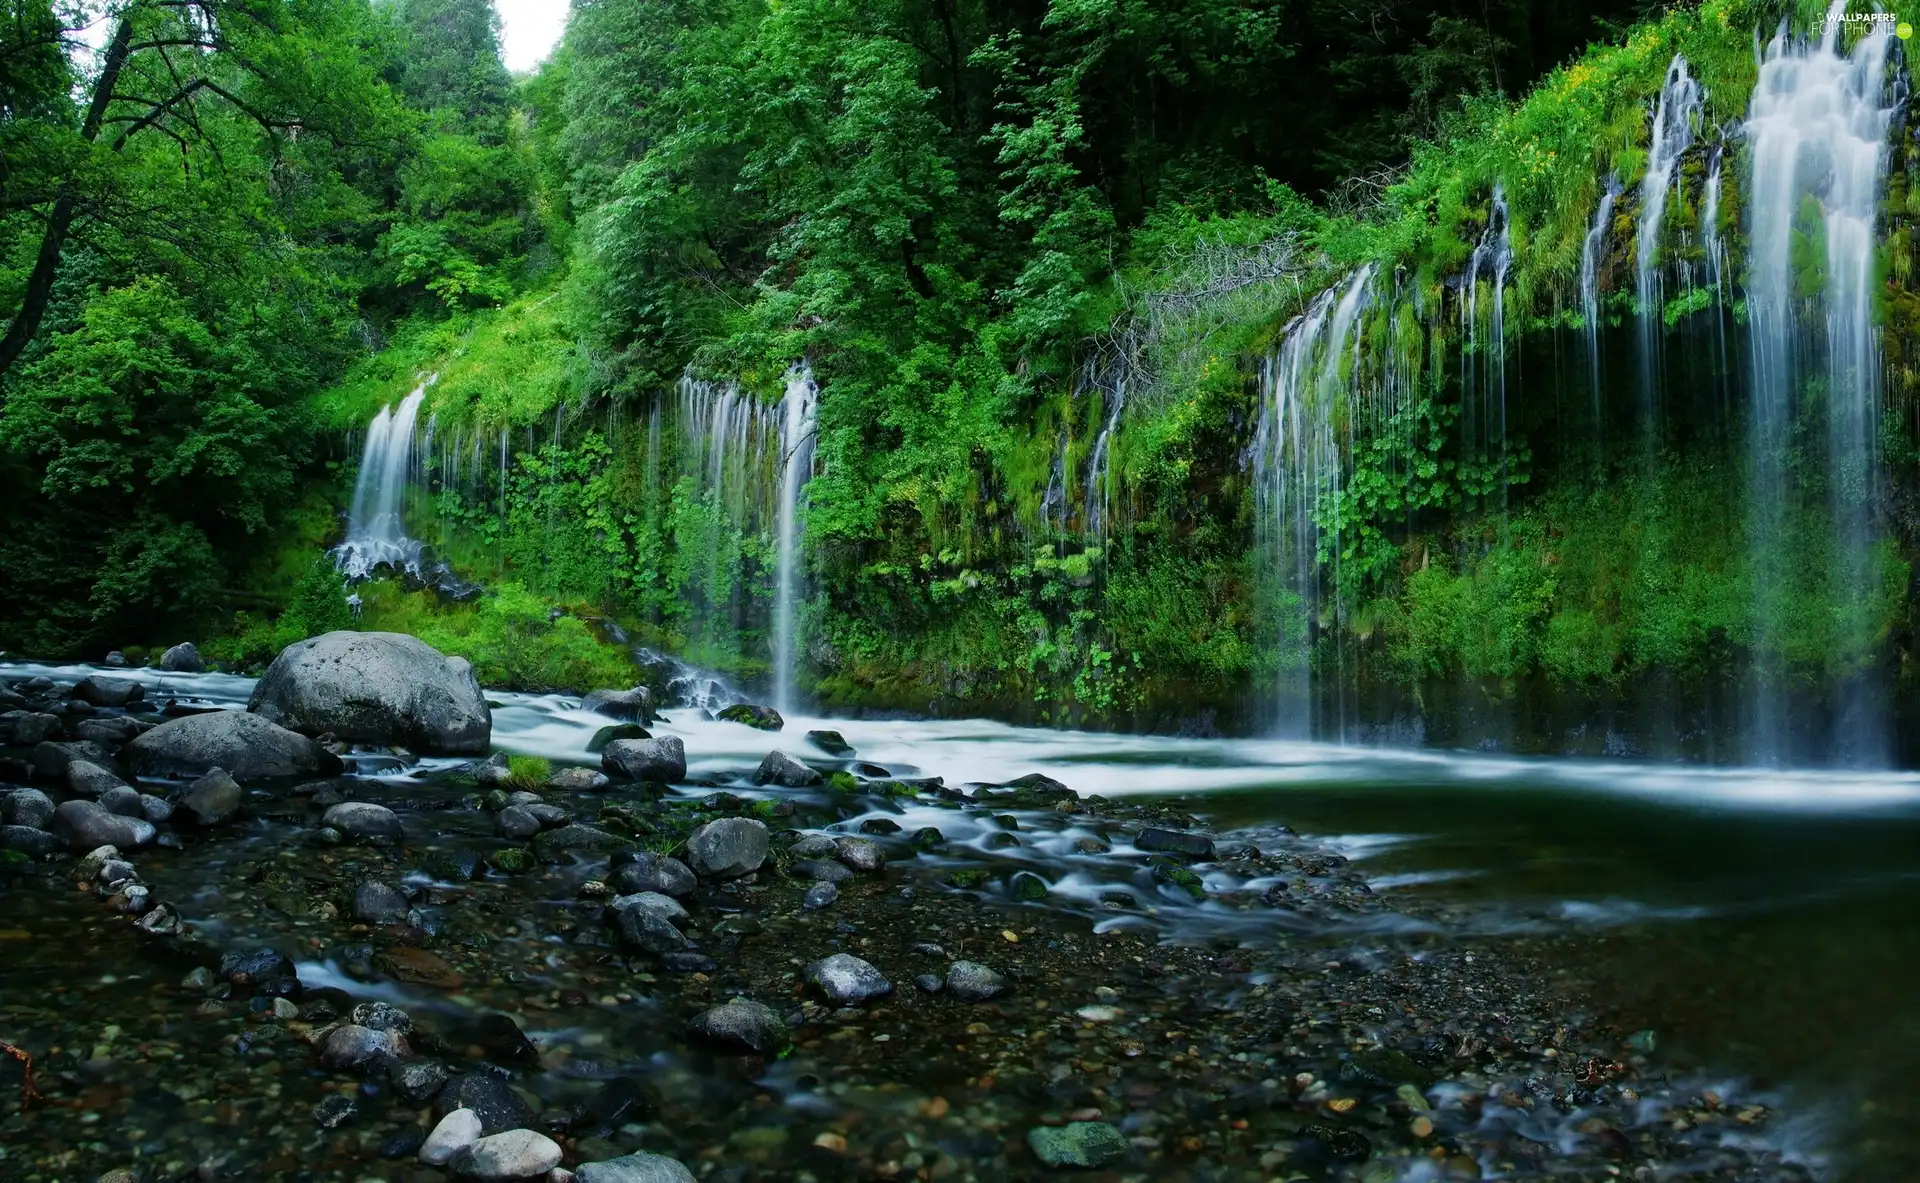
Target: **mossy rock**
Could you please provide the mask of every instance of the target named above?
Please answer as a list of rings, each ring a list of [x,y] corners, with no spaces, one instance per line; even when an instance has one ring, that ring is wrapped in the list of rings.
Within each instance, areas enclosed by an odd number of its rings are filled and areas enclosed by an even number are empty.
[[[1195,900],[1204,900],[1207,895],[1203,881],[1198,874],[1172,860],[1156,859],[1153,866],[1153,876],[1156,882],[1178,888]]]
[[[1027,871],[1022,871],[1013,876],[1010,886],[1014,898],[1023,901],[1035,901],[1045,899],[1050,893],[1050,885],[1040,875]]]
[[[586,750],[590,753],[600,753],[614,740],[643,740],[652,738],[647,729],[637,723],[625,723],[606,726],[599,728],[588,742]]]
[[[781,731],[784,727],[784,718],[772,708],[742,703],[730,706],[717,713],[715,717],[721,721],[736,722],[764,731]]]
[[[830,774],[827,778],[827,783],[830,788],[836,791],[848,793],[855,793],[860,791],[859,781],[850,773],[843,771],[837,771]]]
[[[532,870],[536,864],[535,858],[528,850],[520,848],[510,848],[492,852],[486,857],[487,864],[494,869],[506,874],[519,874]]]
[[[949,872],[944,878],[944,882],[953,887],[963,889],[976,889],[984,885],[989,877],[987,871],[976,869],[960,869]]]

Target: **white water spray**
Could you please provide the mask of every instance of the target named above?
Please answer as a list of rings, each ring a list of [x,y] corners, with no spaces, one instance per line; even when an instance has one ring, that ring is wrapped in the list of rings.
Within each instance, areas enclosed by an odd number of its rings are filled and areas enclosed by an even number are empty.
[[[778,561],[773,637],[775,705],[782,712],[793,710],[797,603],[801,596],[803,531],[802,500],[805,485],[811,475],[819,391],[808,363],[803,360],[789,370],[781,410],[783,426],[781,491],[778,515]]]
[[[1646,431],[1652,439],[1658,423],[1661,330],[1665,303],[1665,288],[1660,267],[1660,238],[1667,205],[1682,158],[1692,144],[1704,102],[1704,91],[1691,75],[1684,57],[1677,54],[1670,63],[1655,109],[1650,138],[1647,170],[1642,180],[1636,244],[1636,278],[1643,407]]]
[[[407,534],[403,517],[404,500],[413,476],[414,437],[418,413],[434,377],[428,377],[397,405],[384,406],[369,426],[350,508],[347,540],[332,553],[336,566],[350,579],[365,579],[382,563],[419,575],[422,544]]]

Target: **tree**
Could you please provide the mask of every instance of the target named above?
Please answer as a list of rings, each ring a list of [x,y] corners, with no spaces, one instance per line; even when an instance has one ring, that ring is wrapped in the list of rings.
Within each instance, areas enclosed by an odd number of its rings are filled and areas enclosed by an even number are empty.
[[[282,0],[129,0],[115,9],[108,38],[91,72],[77,81],[78,98],[63,111],[45,98],[45,80],[56,73],[47,56],[50,45],[66,60],[93,56],[82,43],[86,10],[75,10],[62,22],[48,4],[13,0],[13,17],[0,44],[0,61],[20,61],[38,88],[37,152],[30,175],[9,175],[8,213],[30,210],[39,222],[38,243],[0,345],[0,377],[10,370],[39,332],[54,294],[66,249],[79,221],[138,218],[151,212],[124,198],[128,151],[154,138],[172,142],[190,170],[198,157],[219,168],[233,142],[209,123],[216,110],[236,112],[256,129],[261,153],[276,157],[302,135],[319,136],[338,146],[370,143],[386,133],[392,108],[355,51],[366,12],[346,0],[298,5]]]

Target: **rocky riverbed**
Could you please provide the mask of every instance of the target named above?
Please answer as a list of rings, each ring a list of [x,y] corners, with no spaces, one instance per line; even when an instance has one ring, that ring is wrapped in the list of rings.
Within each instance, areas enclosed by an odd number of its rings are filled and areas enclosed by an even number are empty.
[[[190,767],[174,780],[135,776],[126,754],[150,728],[222,703],[190,701],[163,683],[49,673],[9,681],[0,862],[0,1039],[34,1055],[39,1101],[0,1118],[0,1180],[581,1178],[585,1180],[1024,1179],[1068,1173],[1121,1180],[1814,1178],[1772,1096],[1668,1063],[1650,1034],[1623,1025],[1564,972],[1591,938],[1572,931],[1490,936],[1457,901],[1375,891],[1337,849],[1273,824],[1215,832],[1202,800],[1115,799],[1044,774],[988,784],[872,763],[837,735],[804,736],[761,716],[733,725],[767,756],[724,769],[667,749],[651,704],[600,700],[603,758],[552,764],[419,757],[409,749],[313,737],[313,770],[221,781]],[[0,1090],[22,1086],[21,1065],[0,1061]]]

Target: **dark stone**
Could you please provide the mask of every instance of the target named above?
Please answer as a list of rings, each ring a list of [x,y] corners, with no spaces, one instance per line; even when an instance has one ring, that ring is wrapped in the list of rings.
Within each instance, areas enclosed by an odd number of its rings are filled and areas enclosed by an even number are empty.
[[[496,824],[501,834],[511,839],[525,840],[540,832],[542,826],[538,818],[522,806],[509,806],[499,812],[496,818]]]
[[[602,770],[610,776],[653,783],[669,784],[682,782],[686,776],[686,759],[683,741],[674,735],[657,739],[631,740],[624,739],[611,741],[602,751]]]
[[[398,816],[384,806],[363,802],[345,802],[328,809],[323,816],[321,825],[335,829],[348,836],[371,841],[393,841],[404,837],[404,831]]]
[[[315,1123],[324,1129],[332,1130],[348,1123],[357,1117],[359,1113],[358,1105],[352,1097],[336,1093],[324,1098],[314,1106],[312,1111]]]
[[[57,807],[52,823],[53,832],[61,836],[76,853],[84,853],[105,845],[110,845],[125,851],[150,844],[156,836],[155,826],[141,818],[123,817],[110,813],[96,802],[72,799]]]
[[[863,959],[844,953],[837,953],[808,965],[804,974],[807,983],[827,1001],[837,1006],[855,1005],[891,994],[894,987],[877,968]]]
[[[789,1043],[786,1024],[779,1014],[761,1003],[739,998],[702,1012],[693,1019],[689,1027],[689,1035],[699,1041],[730,1050],[751,1052],[766,1056],[778,1055]]]
[[[152,728],[152,724],[127,716],[119,716],[84,719],[74,727],[74,734],[79,739],[114,747],[126,744]]]
[[[128,786],[118,785],[99,795],[98,803],[101,807],[118,816],[138,818],[146,821],[145,810],[139,791]]]
[[[190,642],[183,642],[166,650],[161,657],[159,664],[162,669],[174,672],[204,672],[205,664],[194,644]]]
[[[1101,1122],[1074,1122],[1062,1127],[1041,1126],[1029,1130],[1027,1140],[1036,1157],[1048,1167],[1104,1168],[1122,1160],[1130,1153],[1131,1145],[1117,1127]]]
[[[1353,1163],[1365,1161],[1372,1155],[1371,1142],[1360,1132],[1322,1123],[1314,1123],[1301,1128],[1294,1139],[1299,1157],[1310,1163]]]
[[[822,860],[799,860],[788,865],[788,873],[796,877],[826,883],[838,883],[851,878],[853,874],[850,868],[836,861]]]
[[[46,794],[34,789],[20,789],[0,798],[0,820],[15,825],[45,829],[55,813],[55,804]]]
[[[434,1112],[437,1119],[459,1108],[472,1109],[482,1124],[483,1137],[513,1129],[532,1128],[536,1123],[536,1115],[530,1106],[496,1070],[480,1067],[452,1079],[434,1098]]]
[[[1215,848],[1212,840],[1206,836],[1158,828],[1147,828],[1139,832],[1134,839],[1134,848],[1153,853],[1172,854],[1191,859],[1204,861],[1214,859]]]
[[[135,774],[145,777],[201,777],[218,767],[240,782],[315,774],[333,775],[341,770],[338,758],[311,740],[255,714],[225,710],[172,719],[138,736],[123,749],[122,760]]]
[[[409,1058],[395,1062],[390,1068],[389,1081],[400,1096],[416,1103],[431,1099],[444,1087],[448,1079],[448,1072],[438,1061],[424,1058]]]
[[[594,691],[584,697],[581,704],[583,710],[614,718],[642,724],[653,722],[654,716],[651,690],[643,685],[625,691],[603,690]]]
[[[623,946],[650,954],[661,955],[682,951],[687,947],[687,940],[677,927],[659,911],[645,906],[617,902],[615,907],[608,909],[608,917]],[[625,900],[636,900],[641,897],[635,896]]]
[[[748,874],[758,869],[765,860],[769,850],[770,838],[766,825],[758,820],[743,818],[724,818],[699,827],[688,838],[685,849],[687,862],[698,875],[717,878],[732,878]]]
[[[221,956],[216,976],[235,985],[245,986],[278,978],[296,976],[293,961],[271,946],[231,951]]]
[[[677,859],[652,852],[637,852],[631,854],[615,855],[612,861],[612,872],[608,879],[609,886],[620,896],[648,891],[674,897],[690,896],[697,889],[697,880],[693,872]]]
[[[16,825],[0,825],[0,850],[14,851],[36,859],[44,859],[58,852],[64,846],[60,838],[54,834],[40,829]]]
[[[514,1021],[506,1014],[490,1013],[480,1017],[475,1025],[473,1040],[485,1053],[490,1060],[512,1065],[536,1067],[540,1064],[539,1051]]]
[[[243,790],[237,782],[223,770],[215,768],[191,785],[181,796],[180,805],[197,824],[206,827],[218,825],[233,820],[239,813],[245,798]]]
[[[984,965],[968,961],[956,961],[949,969],[944,984],[948,992],[965,1001],[976,1002],[988,1000],[1002,993],[1006,988],[1006,981],[1003,975]]]
[[[646,728],[637,724],[628,723],[607,726],[599,728],[588,742],[586,750],[590,753],[600,753],[611,743],[617,740],[644,740],[652,738]]]
[[[128,787],[120,776],[100,764],[87,759],[73,759],[67,764],[63,774],[71,791],[80,796],[99,799],[114,789]]]
[[[836,730],[811,730],[806,733],[806,737],[814,746],[830,755],[837,756],[851,756],[855,750]]]
[[[0,741],[21,747],[31,747],[52,740],[61,733],[62,721],[57,715],[19,710],[11,710],[0,715]]]
[[[819,910],[830,906],[838,900],[839,890],[834,882],[816,882],[807,890],[803,899],[803,907],[809,910]]]
[[[754,783],[760,785],[773,784],[785,787],[809,787],[821,784],[825,779],[820,772],[806,766],[783,751],[777,749],[768,753],[754,773]]]
[[[718,968],[717,963],[711,958],[694,950],[685,950],[662,955],[659,959],[659,965],[664,971],[679,974],[712,973]]]
[[[865,834],[886,835],[898,833],[902,828],[898,823],[889,818],[880,817],[867,819],[860,824],[860,831]]]
[[[624,1125],[652,1119],[660,1110],[660,1097],[657,1089],[639,1079],[622,1076],[605,1082],[580,1106],[575,1119],[576,1129],[590,1136],[608,1136]]]
[[[144,696],[144,687],[139,683],[128,680],[95,676],[83,679],[74,686],[72,693],[74,699],[98,707],[123,708],[134,702],[140,701]]]
[[[715,717],[719,720],[740,723],[763,731],[778,731],[784,728],[784,720],[777,711],[769,707],[742,703],[730,706],[718,712]]]
[[[868,839],[853,837],[842,837],[835,840],[836,854],[837,859],[857,872],[877,873],[885,869],[885,855],[877,844]]]
[[[387,884],[369,880],[356,886],[353,903],[353,912],[355,919],[371,924],[381,925],[405,922],[409,911],[408,899],[399,890]]]
[[[37,777],[47,780],[60,780],[65,778],[69,767],[74,761],[85,761],[104,768],[111,761],[112,755],[103,745],[90,741],[68,742],[43,741],[34,747],[34,770]]]

